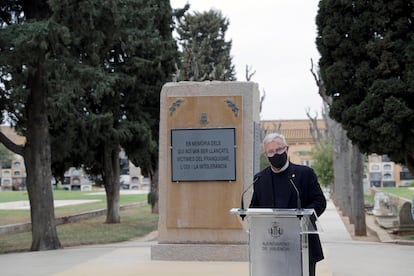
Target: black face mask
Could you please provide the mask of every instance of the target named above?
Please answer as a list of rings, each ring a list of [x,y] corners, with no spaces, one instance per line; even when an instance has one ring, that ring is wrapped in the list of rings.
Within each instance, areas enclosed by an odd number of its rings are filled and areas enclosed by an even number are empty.
[[[281,154],[277,154],[277,153],[272,156],[273,157],[268,157],[269,162],[273,165],[272,166],[278,169],[280,169],[286,164],[287,160],[287,155],[286,151]]]

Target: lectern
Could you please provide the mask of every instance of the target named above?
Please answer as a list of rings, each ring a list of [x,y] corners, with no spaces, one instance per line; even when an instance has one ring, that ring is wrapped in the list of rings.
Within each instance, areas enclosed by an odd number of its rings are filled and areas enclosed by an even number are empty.
[[[309,276],[308,234],[318,234],[317,219],[316,212],[312,209],[278,209],[256,208],[243,209],[233,208],[230,213],[241,216],[247,220],[247,228],[249,239],[249,252],[250,276]]]

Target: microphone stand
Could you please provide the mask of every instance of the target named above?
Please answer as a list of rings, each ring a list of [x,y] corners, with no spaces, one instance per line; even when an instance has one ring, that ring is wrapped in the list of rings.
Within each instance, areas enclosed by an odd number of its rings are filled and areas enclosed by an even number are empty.
[[[295,176],[295,174],[292,174],[290,178],[289,176],[289,180],[295,190],[295,191],[297,195],[297,209],[298,211],[302,210],[301,203],[300,195],[299,191],[296,186],[293,180],[293,179]],[[298,217],[300,220],[302,217],[302,215],[299,214]]]
[[[260,176],[256,178],[243,192],[241,196],[241,208],[239,210],[240,212],[245,211],[247,210],[244,207],[244,196],[247,191],[255,184],[260,177]],[[244,220],[244,219],[246,215],[247,214],[240,214],[240,216],[242,220],[243,222]]]

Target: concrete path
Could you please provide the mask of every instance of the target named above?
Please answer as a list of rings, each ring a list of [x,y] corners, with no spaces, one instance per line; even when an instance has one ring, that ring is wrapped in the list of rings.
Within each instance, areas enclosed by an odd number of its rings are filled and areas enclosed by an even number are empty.
[[[78,276],[85,275],[103,275],[120,276],[135,275],[156,276],[161,275],[176,276],[214,276],[249,276],[248,262],[187,262],[165,261],[151,261],[150,256],[150,247],[156,241],[146,241],[152,237],[146,239],[114,244],[76,247],[59,250],[8,254],[0,255],[0,275],[5,276],[19,275],[43,276],[52,275],[57,276],[74,275]],[[414,276],[414,246],[400,245],[392,243],[365,242],[353,241],[335,208],[332,203],[328,201],[328,208],[320,219],[323,230],[321,237],[323,243],[326,259],[317,265],[317,276]]]
[[[321,217],[320,221],[324,231],[320,236],[323,244],[325,256],[332,276],[410,276],[414,275],[414,245],[402,245],[390,242],[372,242],[354,241],[346,229],[332,202],[328,201],[327,209]],[[381,229],[374,229],[380,232],[379,235],[382,240],[387,239],[380,236],[385,234]],[[370,227],[375,227],[372,223]]]

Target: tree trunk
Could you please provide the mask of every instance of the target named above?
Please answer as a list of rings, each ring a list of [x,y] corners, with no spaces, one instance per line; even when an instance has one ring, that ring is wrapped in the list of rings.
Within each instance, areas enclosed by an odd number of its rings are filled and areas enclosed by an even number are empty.
[[[159,204],[158,206],[159,201],[158,198],[159,200],[158,194],[159,196],[159,188],[158,190],[159,182],[159,177],[158,168],[154,175],[152,175],[151,180],[150,192],[148,195],[148,203],[151,205],[152,213],[157,214],[159,213]]]
[[[105,146],[104,151],[104,158],[103,162],[104,166],[104,170],[103,179],[106,193],[107,207],[106,223],[120,223],[120,178],[119,149],[111,149],[107,146]]]
[[[350,170],[350,157],[349,140],[346,135],[346,133],[341,126],[341,125],[333,121],[332,123],[333,127],[333,137],[334,159],[333,158],[334,166],[334,198],[341,211],[346,215],[349,216],[350,212]]]
[[[50,145],[49,128],[47,112],[47,96],[42,83],[43,74],[42,65],[39,65],[35,75],[30,81],[31,92],[28,98],[27,109],[27,116],[28,120],[27,125],[26,144],[24,150],[24,158],[27,176],[27,186],[31,210],[32,234],[32,240],[31,251],[58,249],[62,247],[57,235],[54,212],[53,194],[51,181],[52,177],[51,168],[51,152]]]
[[[319,76],[319,71],[317,75],[313,70],[313,62],[311,59],[311,72],[318,87],[318,92],[323,100],[324,106],[323,116],[333,141],[334,152],[334,156],[333,160],[334,164],[334,175],[333,198],[336,204],[344,213],[346,215],[350,217],[351,222],[354,221],[357,225],[355,231],[362,233],[366,231],[365,214],[362,215],[360,209],[364,210],[364,202],[362,180],[362,171],[359,176],[361,179],[354,183],[360,183],[356,192],[350,184],[351,180],[350,159],[350,150],[349,148],[350,142],[346,135],[346,134],[341,125],[330,118],[327,114],[328,109],[332,104],[333,98],[327,95],[325,89],[324,85]],[[356,161],[360,163],[359,168],[362,169],[362,159]],[[353,210],[359,214],[352,217],[352,210]],[[412,168],[414,172],[414,162],[411,162]],[[361,157],[358,148],[359,158]],[[356,193],[351,194],[351,190]],[[353,204],[351,204],[351,199],[353,199]],[[412,157],[410,161],[414,161]],[[362,208],[358,207],[362,204]]]
[[[354,232],[356,236],[366,236],[367,234],[366,224],[365,217],[364,198],[363,185],[363,160],[362,155],[359,149],[355,144],[352,147],[353,154],[352,171],[352,205],[354,226]]]

